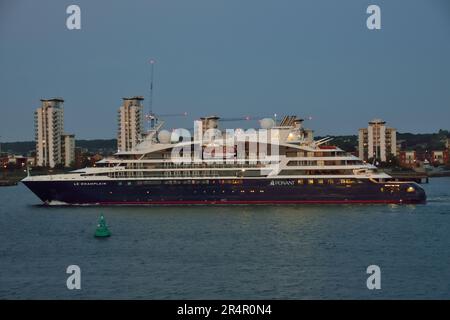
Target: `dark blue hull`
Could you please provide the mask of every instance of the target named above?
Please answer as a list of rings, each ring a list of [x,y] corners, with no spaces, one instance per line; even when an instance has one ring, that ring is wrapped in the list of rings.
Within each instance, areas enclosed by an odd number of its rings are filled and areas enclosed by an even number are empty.
[[[427,200],[424,190],[415,183],[377,183],[369,180],[343,179],[251,179],[231,180],[212,179],[208,180],[193,180],[157,181],[153,180],[89,181],[22,181],[31,190],[46,204],[54,203],[100,205],[161,205],[194,204],[288,204],[311,203],[423,203]]]

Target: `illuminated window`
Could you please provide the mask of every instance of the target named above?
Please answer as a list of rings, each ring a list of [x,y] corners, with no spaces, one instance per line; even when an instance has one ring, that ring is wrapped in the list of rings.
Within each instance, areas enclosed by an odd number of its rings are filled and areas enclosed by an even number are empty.
[[[310,185],[314,184],[314,180],[313,179],[309,179],[308,182],[308,184],[312,184]]]
[[[323,179],[319,179],[318,182],[318,184],[324,184],[324,180]]]
[[[303,179],[300,179],[296,182],[301,185],[304,183]]]
[[[327,183],[330,184],[334,184],[334,180],[332,179],[328,179]]]

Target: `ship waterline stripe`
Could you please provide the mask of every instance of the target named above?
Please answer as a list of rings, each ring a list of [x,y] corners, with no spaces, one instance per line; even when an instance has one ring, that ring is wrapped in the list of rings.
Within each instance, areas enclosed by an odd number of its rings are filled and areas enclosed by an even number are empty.
[[[166,201],[123,201],[103,202],[72,204],[73,205],[99,205],[103,206],[114,205],[190,205],[188,204],[197,205],[237,205],[258,205],[294,204],[418,204],[423,203],[418,201],[404,200],[398,200],[236,200],[224,201],[216,200],[218,201],[208,200],[192,200],[184,201],[186,200]]]

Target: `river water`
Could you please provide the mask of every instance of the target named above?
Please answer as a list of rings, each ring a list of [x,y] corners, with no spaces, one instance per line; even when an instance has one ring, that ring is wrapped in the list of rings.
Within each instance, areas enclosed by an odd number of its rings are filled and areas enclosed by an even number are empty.
[[[426,205],[317,205],[285,206],[181,207],[43,207],[34,195],[22,185],[0,188],[0,298],[15,299],[219,299],[374,299],[388,298],[413,299],[450,298],[450,178],[437,178],[424,185],[429,199]],[[78,265],[81,270],[81,290],[68,290],[66,268],[70,265]],[[381,270],[381,290],[367,290],[368,265],[378,265]],[[107,239],[97,239],[93,237],[98,217],[103,213],[113,235]]]

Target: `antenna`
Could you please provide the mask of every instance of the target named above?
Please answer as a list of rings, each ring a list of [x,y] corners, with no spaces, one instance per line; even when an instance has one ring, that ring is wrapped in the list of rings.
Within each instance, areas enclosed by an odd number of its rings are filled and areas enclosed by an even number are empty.
[[[150,129],[152,129],[154,128],[156,119],[153,113],[153,89],[154,69],[155,59],[150,59],[151,70],[150,81],[150,86],[149,105],[149,115]]]

